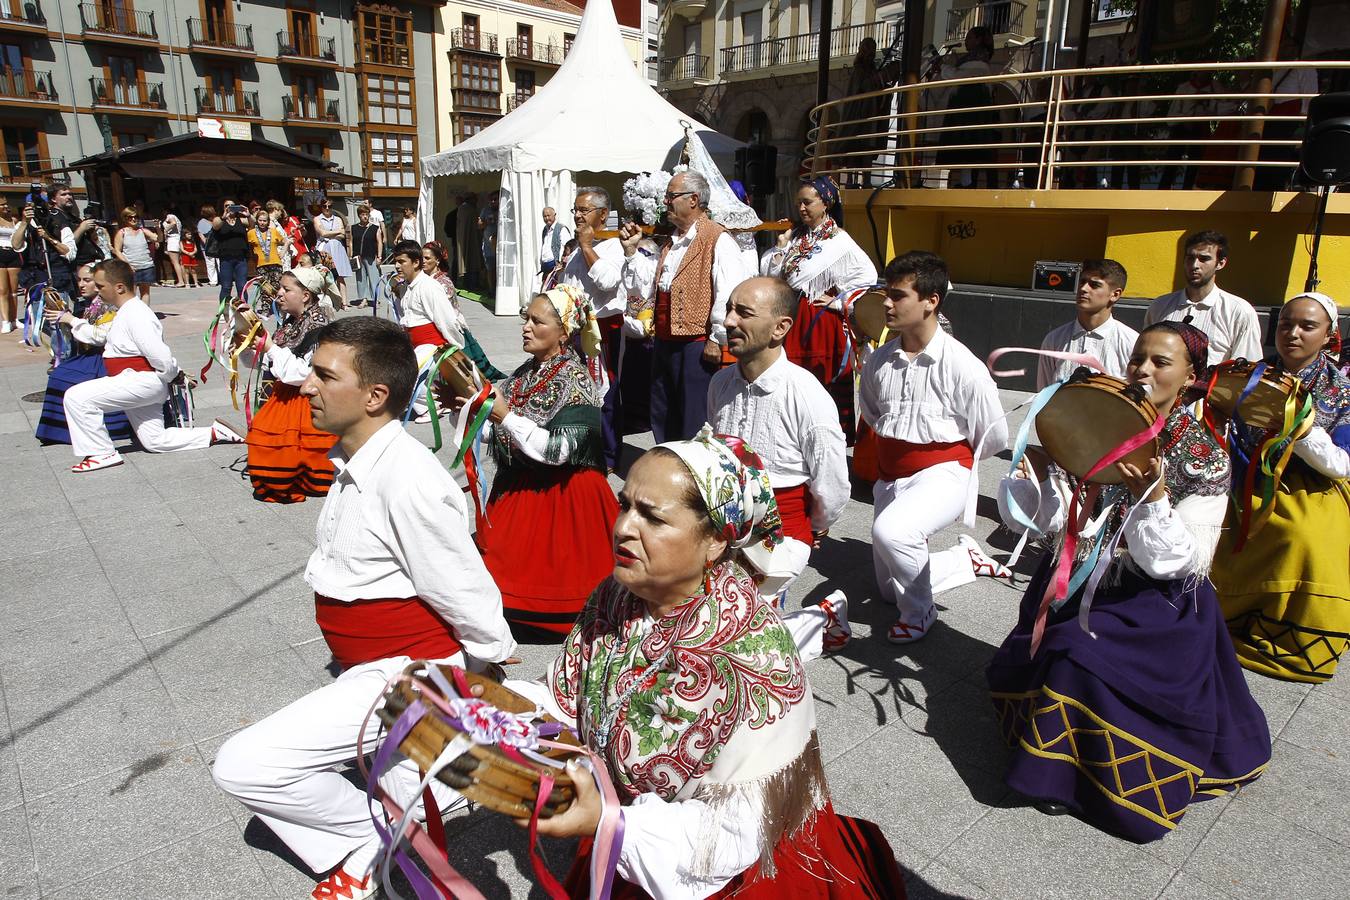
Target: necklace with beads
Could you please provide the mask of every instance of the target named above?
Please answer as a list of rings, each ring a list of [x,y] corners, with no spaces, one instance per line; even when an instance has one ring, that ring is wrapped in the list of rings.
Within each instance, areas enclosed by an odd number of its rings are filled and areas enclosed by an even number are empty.
[[[528,399],[544,390],[567,363],[566,353],[560,355],[558,362],[545,374],[541,376],[538,382],[529,388],[522,391],[521,387],[525,381],[523,377],[513,384],[508,404],[512,408],[522,408]]]

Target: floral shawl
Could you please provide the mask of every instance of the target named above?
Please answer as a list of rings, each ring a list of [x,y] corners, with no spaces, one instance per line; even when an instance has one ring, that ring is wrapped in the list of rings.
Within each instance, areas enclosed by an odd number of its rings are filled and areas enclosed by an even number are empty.
[[[531,358],[497,386],[499,394],[508,401],[511,412],[521,415],[550,432],[545,457],[551,465],[557,465],[565,445],[571,447],[566,464],[582,467],[604,468],[600,412],[602,398],[586,367],[571,348],[564,347],[562,357],[552,358],[541,363]],[[492,454],[501,469],[517,464],[538,465],[522,454],[517,454],[506,428],[493,428]],[[541,388],[541,383],[561,362],[561,367]]]
[[[299,317],[288,317],[281,322],[272,338],[273,343],[279,347],[290,349],[294,352],[302,354],[304,350],[300,349],[305,342],[306,337],[314,330],[329,323],[329,318],[317,302],[308,303]]]
[[[727,561],[713,570],[706,589],[657,620],[650,618],[645,603],[610,577],[596,589],[550,670],[547,683],[564,714],[574,717],[580,737],[604,759],[621,799],[629,801],[642,793],[655,793],[667,801],[699,799],[708,804],[711,820],[702,833],[715,842],[717,818],[731,801],[755,800],[761,807],[761,863],[771,875],[773,850],[782,838],[792,836],[827,802],[828,794],[814,729],[814,709],[807,677],[790,634],[740,565]],[[698,858],[710,862],[713,846],[700,848]]]
[[[800,267],[814,257],[820,256],[825,250],[827,242],[839,233],[839,227],[831,217],[826,216],[818,226],[805,234],[795,238],[788,248],[783,261],[782,277],[786,280],[790,280]]]

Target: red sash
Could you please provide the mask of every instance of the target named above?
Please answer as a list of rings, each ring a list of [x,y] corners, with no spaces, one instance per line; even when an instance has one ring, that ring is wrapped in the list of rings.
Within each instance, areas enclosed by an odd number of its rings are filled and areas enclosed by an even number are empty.
[[[656,296],[654,308],[654,334],[656,338],[664,341],[683,342],[703,341],[707,339],[706,335],[675,336],[671,334],[671,291],[658,289]]]
[[[967,441],[940,443],[915,444],[877,435],[880,480],[890,481],[911,476],[923,470],[944,462],[956,461],[966,468],[973,468],[973,450]]]
[[[443,346],[449,343],[433,323],[428,323],[407,328],[409,338],[414,347],[428,345]]]
[[[108,357],[104,356],[105,369],[109,376],[115,376],[125,371],[154,372],[155,370],[144,356],[124,357]]]
[[[773,489],[785,535],[800,541],[810,547],[815,539],[809,519],[810,496],[806,483],[796,486],[778,489]]]
[[[459,651],[461,647],[449,625],[419,598],[374,599],[345,602],[315,594],[316,621],[335,659],[345,668],[380,659],[404,655],[417,659],[444,659]]]

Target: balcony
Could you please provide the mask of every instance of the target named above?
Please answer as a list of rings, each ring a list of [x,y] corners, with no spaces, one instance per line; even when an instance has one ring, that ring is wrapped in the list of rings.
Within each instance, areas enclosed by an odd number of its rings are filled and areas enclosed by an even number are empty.
[[[688,54],[683,56],[663,58],[658,61],[658,82],[663,84],[669,82],[693,81],[697,82],[709,80],[708,72],[710,57],[694,54]]]
[[[88,39],[105,40],[121,44],[133,43],[138,44],[157,45],[159,41],[153,12],[131,10],[103,4],[83,3],[79,5],[82,35]]]
[[[0,158],[0,186],[11,187],[27,187],[37,179],[51,179],[56,185],[66,185],[70,184],[69,173],[59,172],[48,175],[51,170],[65,169],[66,157],[47,158],[29,157],[8,158]]]
[[[38,106],[57,106],[57,98],[50,71],[37,71],[30,69],[12,69],[5,66],[0,72],[0,104],[7,105]]]
[[[163,84],[156,82],[117,80],[110,80],[91,76],[90,81],[94,107],[99,109],[144,112],[166,112],[166,106]]]
[[[195,91],[198,115],[225,116],[249,118],[261,118],[258,92],[237,90],[231,91],[211,90],[199,86]]]
[[[452,95],[453,111],[458,112],[465,111],[495,115],[502,115],[502,100],[500,92],[462,88],[452,82]],[[514,95],[507,98],[508,109],[514,108],[510,101],[516,99]],[[516,105],[524,101],[518,100]]]
[[[332,99],[325,100],[312,97],[283,96],[283,121],[289,124],[299,124],[323,127],[342,127],[339,114],[338,100]]]
[[[514,60],[531,62],[543,66],[556,67],[561,64],[563,57],[562,49],[556,45],[550,44],[540,44],[531,40],[515,38],[506,41],[506,56]]]
[[[201,53],[237,57],[252,57],[256,55],[252,29],[251,25],[237,25],[226,22],[189,18],[187,22],[190,48]]]
[[[44,34],[47,30],[47,21],[38,0],[0,0],[0,31],[35,33]]]
[[[515,110],[531,98],[534,94],[530,93],[517,93],[507,97],[506,108],[508,113]]]
[[[452,50],[470,51],[495,55],[499,55],[497,34],[485,33],[475,29],[456,28],[451,31],[450,41]]]
[[[294,33],[282,30],[277,32],[278,49],[277,54],[278,58],[293,62],[330,67],[336,67],[338,63],[334,37],[320,37],[311,33]]]
[[[997,44],[999,37],[1013,36],[1026,37],[1034,36],[1024,28],[1026,4],[1017,0],[992,0],[992,2],[980,2],[968,7],[948,10],[946,43],[961,42],[972,27],[986,27],[994,36]],[[1034,31],[1035,24],[1034,19],[1025,27]]]
[[[819,33],[812,33],[767,40],[724,48],[721,70],[723,74],[752,72],[771,67],[814,66],[818,58]],[[835,59],[851,59],[856,55],[860,41],[870,37],[881,47],[889,46],[896,22],[878,21],[833,29],[830,33],[830,58]]]

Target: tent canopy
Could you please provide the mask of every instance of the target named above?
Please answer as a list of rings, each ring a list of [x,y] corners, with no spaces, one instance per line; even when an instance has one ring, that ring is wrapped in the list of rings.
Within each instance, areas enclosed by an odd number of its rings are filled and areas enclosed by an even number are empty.
[[[684,123],[691,125],[712,155],[729,162],[740,143],[721,135],[672,106],[643,79],[623,43],[610,1],[588,2],[572,47],[559,70],[537,93],[511,113],[457,146],[422,159],[423,177],[503,171],[552,171],[635,172],[652,171],[676,164],[685,135]]]

